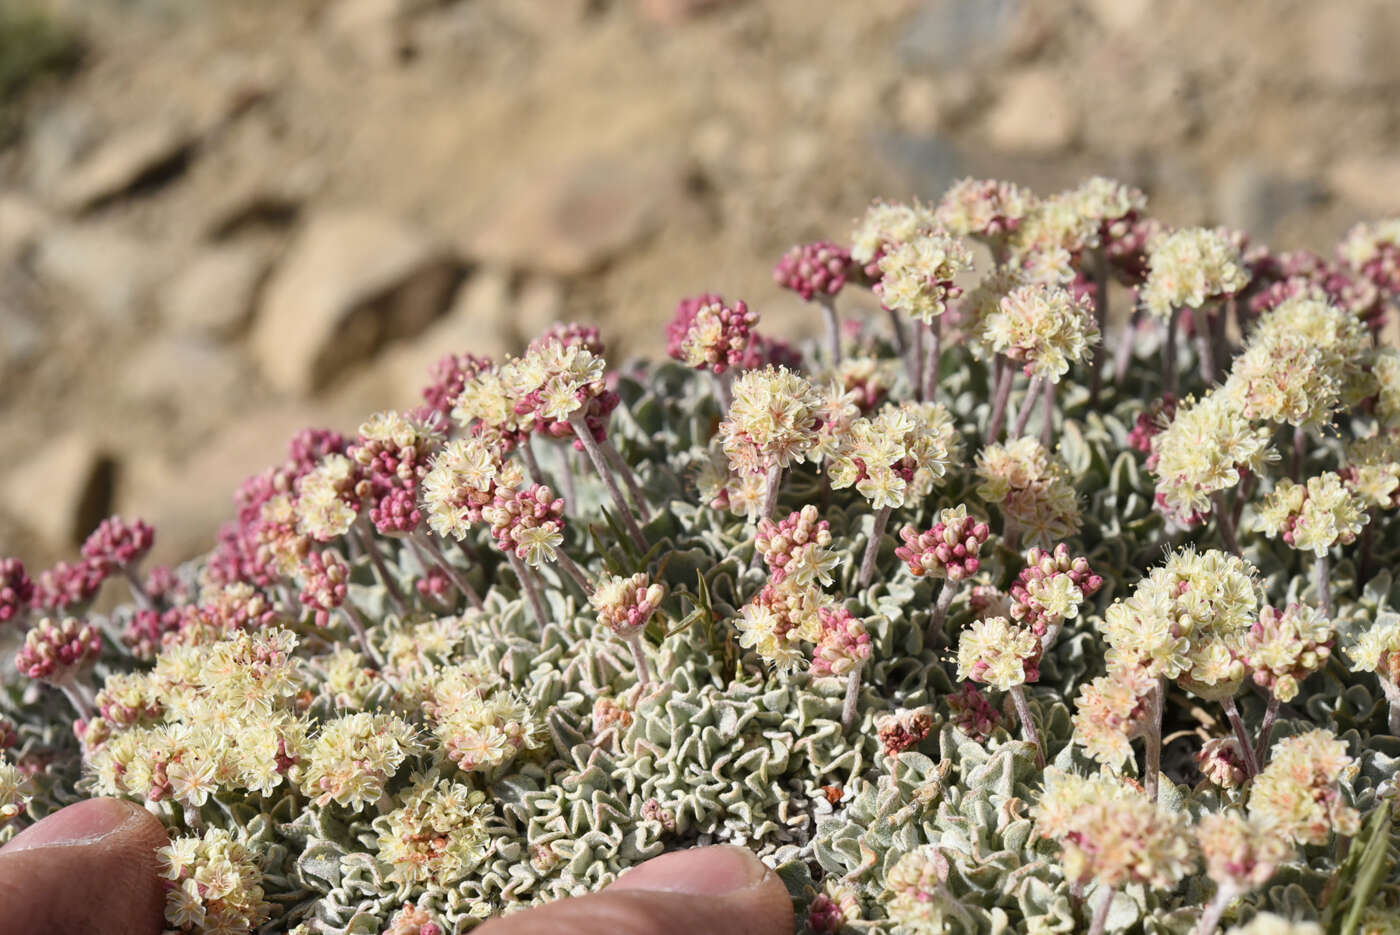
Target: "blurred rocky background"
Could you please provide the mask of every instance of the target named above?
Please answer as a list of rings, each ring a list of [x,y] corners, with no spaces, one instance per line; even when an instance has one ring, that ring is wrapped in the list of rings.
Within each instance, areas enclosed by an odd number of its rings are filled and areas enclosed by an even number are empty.
[[[961,175],[1005,177],[1047,192],[1098,172],[1140,185],[1167,222],[1232,224],[1275,246],[1326,249],[1354,221],[1400,211],[1400,3],[1368,0],[639,0],[0,0],[0,515],[0,551],[40,563],[65,553],[110,509],[155,522],[163,559],[205,549],[241,478],[280,458],[287,436],[308,423],[349,429],[372,410],[413,404],[430,364],[447,350],[508,353],[559,317],[600,323],[614,356],[658,350],[677,299],[706,289],[749,301],[777,335],[807,330],[816,317],[772,285],[770,267],[790,244],[819,237],[844,239],[872,196],[934,198]]]

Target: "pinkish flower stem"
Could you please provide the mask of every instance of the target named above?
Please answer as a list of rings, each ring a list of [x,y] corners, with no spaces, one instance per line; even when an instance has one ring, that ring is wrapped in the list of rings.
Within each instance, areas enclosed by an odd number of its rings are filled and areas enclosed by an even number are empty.
[[[1042,392],[1042,409],[1044,420],[1041,431],[1041,444],[1048,450],[1052,448],[1054,429],[1053,417],[1056,406],[1057,383],[1047,383]]]
[[[1159,678],[1149,701],[1150,707],[1147,720],[1147,733],[1145,737],[1145,750],[1144,787],[1148,798],[1155,802],[1157,800],[1161,768],[1162,724],[1165,696],[1165,682]]]
[[[928,348],[923,377],[923,400],[927,402],[936,401],[940,376],[940,370],[942,347],[942,317],[938,316],[929,324],[924,326],[928,331]]]
[[[1221,536],[1228,550],[1238,556],[1242,556],[1232,511],[1226,502],[1223,493],[1217,491],[1211,495],[1213,510]]]
[[[1330,563],[1329,556],[1325,553],[1316,557],[1314,564],[1314,581],[1318,602],[1318,607],[1326,617],[1330,619],[1333,613],[1333,604],[1330,579]]]
[[[1370,507],[1367,522],[1363,528],[1358,549],[1359,555],[1357,562],[1357,587],[1361,589],[1370,579],[1373,572],[1374,530],[1377,520],[1377,507]]]
[[[817,298],[819,303],[822,307],[827,331],[829,352],[832,366],[839,366],[842,357],[839,313],[836,308],[834,296],[822,292]]]
[[[380,583],[385,589],[394,607],[401,617],[407,617],[407,609],[401,593],[391,576],[386,563],[374,541],[373,533],[362,522],[354,527],[361,546],[368,557]]]
[[[905,357],[908,347],[908,341],[900,313],[893,309],[886,308],[891,327],[892,336],[896,352],[901,358]]]
[[[944,580],[926,628],[925,639],[925,645],[936,650],[941,650],[945,646],[944,630],[947,614],[958,588],[958,582],[949,578]]]
[[[1199,359],[1199,370],[1202,380],[1208,386],[1214,382],[1215,374],[1212,327],[1204,307],[1197,307],[1192,310],[1194,330],[1194,336]]]
[[[505,554],[529,603],[538,624],[543,627],[548,619],[546,611],[535,578],[517,555],[512,551],[507,550]]]
[[[843,705],[841,719],[843,729],[849,729],[854,723],[858,706],[863,665],[858,665],[849,673]]]
[[[1109,305],[1109,266],[1106,255],[1101,250],[1096,253],[1095,274],[1095,315],[1098,329],[1101,336],[1107,336]],[[1091,409],[1097,407],[1102,387],[1102,373],[1107,344],[1101,339],[1094,349],[1091,365],[1091,383],[1089,403]]]
[[[1103,893],[1096,907],[1088,935],[1105,935],[1107,921],[1116,892],[1116,888],[1107,888]]]
[[[586,599],[593,591],[593,587],[587,576],[572,559],[561,547],[556,553],[556,564],[580,587]]]
[[[596,472],[604,482],[621,520],[626,527],[639,550],[645,552],[647,547],[645,538],[609,466],[605,455],[586,423],[581,411],[576,411],[570,417],[570,422],[590,459]]]
[[[1280,709],[1282,702],[1270,691],[1265,713],[1254,749],[1256,762],[1261,770],[1267,766],[1269,755],[1269,744],[1272,731]]]
[[[1163,384],[1165,392],[1176,397],[1178,390],[1177,340],[1179,320],[1178,309],[1172,309],[1164,325],[1164,332],[1162,350]]]
[[[1044,769],[1046,765],[1045,756],[1028,702],[1023,685],[1015,685],[1010,688],[1011,696],[1021,722],[1024,739],[1036,748],[1036,756],[1038,768]]]
[[[526,465],[528,473],[533,483],[542,485],[546,483],[542,471],[531,446],[531,440],[528,436],[521,440],[518,448]]]
[[[1115,386],[1120,386],[1126,378],[1133,359],[1133,354],[1136,344],[1137,333],[1142,313],[1140,309],[1135,308],[1130,317],[1129,322],[1125,324],[1119,333],[1119,343],[1115,350],[1114,367],[1114,380]]]
[[[986,438],[988,444],[995,443],[999,437],[1004,423],[1006,410],[1014,378],[1015,369],[1007,360],[999,358],[1000,371],[991,405],[991,416]]]
[[[601,443],[600,447],[609,463],[623,480],[636,508],[640,522],[644,523],[649,520],[647,502],[640,483],[632,469],[609,438],[605,437]]]
[[[924,363],[924,348],[925,326],[917,320],[913,324],[913,334],[911,351],[906,359],[908,374],[915,398],[921,400],[924,387],[923,383]]]
[[[61,680],[56,680],[51,683],[60,689],[77,713],[80,719],[91,722],[95,715],[95,709],[70,675]]]
[[[134,600],[142,610],[153,611],[157,609],[135,571],[130,565],[122,565],[120,570],[127,581]]]
[[[637,673],[638,685],[643,686],[649,685],[652,681],[649,666],[645,654],[645,649],[643,645],[642,634],[640,629],[622,637],[632,652]]]
[[[859,586],[863,589],[870,585],[874,573],[879,551],[885,536],[887,526],[893,508],[885,505],[875,515],[872,531],[863,558],[858,578]]]
[[[1306,457],[1306,433],[1301,426],[1296,426],[1293,434],[1292,457],[1292,475],[1295,482],[1302,483]]]
[[[776,510],[781,484],[783,470],[781,466],[774,465],[768,469],[765,487],[765,496],[760,519],[772,519]]]
[[[732,372],[727,370],[721,374],[717,374],[711,371],[711,378],[720,407],[722,413],[727,415],[732,405]]]
[[[1219,886],[1215,895],[1203,910],[1201,917],[1195,930],[1195,935],[1214,935],[1218,931],[1223,914],[1228,907],[1240,894],[1240,890],[1232,885],[1226,883]]]
[[[560,475],[566,506],[577,510],[577,505],[575,472],[573,462],[573,448],[566,445],[560,452]]]
[[[484,606],[481,596],[466,578],[447,559],[443,552],[430,537],[420,531],[414,531],[412,541],[426,552],[432,560],[448,577],[463,596],[478,610]]]
[[[1043,377],[1038,375],[1031,378],[1025,395],[1018,410],[1014,424],[1009,434],[1011,439],[1015,439],[1022,436],[1034,408],[1035,402],[1043,387],[1045,382]]]
[[[348,626],[356,641],[367,657],[372,660],[376,667],[383,667],[385,661],[373,645],[369,637],[366,624],[360,612],[347,600],[342,606]]]
[[[1254,750],[1254,746],[1244,724],[1233,696],[1228,696],[1221,702],[1234,732],[1244,758],[1247,778],[1252,778],[1259,774],[1259,765]]]

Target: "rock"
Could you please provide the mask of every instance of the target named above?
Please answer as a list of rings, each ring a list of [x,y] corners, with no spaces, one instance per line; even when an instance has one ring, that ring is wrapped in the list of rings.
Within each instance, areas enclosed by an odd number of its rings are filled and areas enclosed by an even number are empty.
[[[1000,98],[987,117],[986,130],[988,137],[995,146],[1014,151],[1053,152],[1062,149],[1074,140],[1077,129],[1077,115],[1068,89],[1052,70],[1038,67],[1008,76],[1002,84]]]
[[[1328,4],[1303,4],[1301,23],[1280,34],[1294,37],[1302,48],[1284,42],[1281,51],[1286,58],[1278,63],[1282,68],[1301,69],[1304,76],[1322,85],[1347,90],[1392,86],[1400,81],[1400,60],[1394,53],[1394,38],[1400,28],[1400,11],[1391,0],[1335,0]]]
[[[115,474],[115,461],[91,439],[77,433],[70,433],[46,442],[29,458],[10,470],[5,476],[3,491],[5,509],[48,548],[57,551],[74,548],[110,512]]]
[[[523,283],[513,303],[510,316],[518,342],[523,346],[563,319],[565,311],[565,292],[563,284],[556,279],[545,276],[533,276]]]
[[[678,25],[697,16],[725,6],[733,5],[736,0],[640,0],[639,4],[642,15],[647,19],[659,24],[669,26]]]
[[[224,411],[231,408],[231,400],[248,379],[235,354],[204,341],[167,335],[157,335],[129,355],[124,364],[118,389],[132,404],[167,415],[177,424],[181,417],[191,414]]]
[[[178,173],[184,166],[195,140],[195,136],[176,121],[157,121],[125,130],[106,140],[74,166],[53,192],[55,200],[65,210],[80,212],[99,206],[142,184]]]
[[[22,260],[52,221],[49,214],[35,202],[18,192],[0,192],[0,263],[9,260]]]
[[[172,279],[161,296],[161,309],[164,322],[172,329],[183,334],[216,339],[227,339],[240,334],[251,318],[257,294],[270,266],[270,258],[265,251],[254,246],[229,245],[211,248],[198,256]]]
[[[41,237],[34,249],[32,265],[39,279],[68,293],[87,311],[96,314],[105,324],[129,326],[132,318],[152,297],[155,285],[163,276],[170,261],[168,245],[148,242],[109,229],[63,225],[54,228]]]
[[[1305,179],[1293,179],[1274,173],[1252,161],[1233,163],[1220,174],[1216,187],[1215,198],[1220,220],[1225,225],[1247,231],[1254,237],[1268,239],[1282,219],[1291,213],[1305,209],[1321,199],[1324,194],[1319,186]]]
[[[72,95],[62,97],[56,107],[43,111],[30,121],[25,135],[26,157],[29,179],[33,188],[41,192],[50,192],[58,185],[68,171],[95,145],[98,138],[96,117],[89,104],[81,104]]]
[[[511,311],[512,279],[508,272],[499,268],[485,267],[478,270],[462,284],[444,321],[460,323],[470,330],[474,337],[473,344],[458,349],[489,356],[498,357],[511,348],[512,340],[508,334]],[[475,345],[477,341],[484,349],[479,351]]]
[[[16,368],[35,360],[44,349],[45,335],[39,323],[46,317],[37,286],[23,268],[0,259],[0,387],[14,373]]]
[[[513,191],[499,201],[495,212],[467,243],[468,254],[486,263],[536,270],[566,277],[594,271],[655,230],[664,208],[678,196],[678,176],[675,172],[607,159],[591,159],[563,166],[553,171],[527,173]]]
[[[1001,55],[1018,40],[1018,27],[1022,11],[1022,0],[926,0],[906,25],[896,47],[897,55],[907,66],[942,69],[983,62]]]
[[[1121,33],[1128,32],[1138,27],[1153,7],[1152,0],[1089,0],[1088,7],[1094,18],[1111,32]]]
[[[307,223],[265,289],[252,336],[252,348],[268,380],[283,393],[307,394],[324,386],[345,369],[369,357],[385,341],[416,334],[446,309],[461,272],[457,258],[440,242],[396,220],[364,212],[341,211],[318,214]]]
[[[325,17],[324,26],[333,40],[349,47],[361,58],[375,64],[389,64],[405,58],[412,50],[407,28],[412,15],[427,5],[421,0],[340,0],[331,6]]]
[[[1328,183],[1333,191],[1362,209],[1364,214],[1372,217],[1400,213],[1400,157],[1355,155],[1341,158],[1328,173]]]

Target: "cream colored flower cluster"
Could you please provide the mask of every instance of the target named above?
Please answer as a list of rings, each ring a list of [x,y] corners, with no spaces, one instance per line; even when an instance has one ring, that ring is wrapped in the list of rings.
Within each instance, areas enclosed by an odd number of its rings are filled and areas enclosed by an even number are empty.
[[[385,793],[387,784],[407,758],[422,752],[425,748],[412,725],[396,715],[359,712],[326,721],[308,751],[306,768],[301,780],[301,787],[321,805],[333,802],[354,810],[359,810],[378,801]]]
[[[1142,304],[1154,315],[1164,319],[1180,308],[1200,308],[1210,299],[1236,293],[1250,282],[1239,249],[1225,232],[1204,228],[1188,228],[1161,234],[1149,245],[1149,273],[1141,295]]]
[[[264,518],[277,518],[270,511],[277,511],[279,502],[285,502],[294,512],[298,531],[322,542],[330,541],[346,534],[354,523],[357,513],[355,505],[359,499],[355,490],[357,479],[354,462],[344,455],[332,453],[323,457],[316,467],[302,478],[295,498],[275,498],[264,507]]]
[[[1100,338],[1092,305],[1087,298],[1077,299],[1061,286],[1027,285],[1013,289],[1001,299],[995,310],[979,320],[979,340],[993,351],[1021,365],[1028,376],[1039,377],[1054,383],[1059,381],[1074,363],[1088,359]]]
[[[1072,722],[1074,730],[1073,738],[1095,762],[1117,770],[1133,757],[1131,741],[1145,735],[1154,716],[1153,701],[1157,680],[1140,666],[1112,667],[1109,672],[1082,685],[1076,698]]]
[[[1228,887],[1238,892],[1261,886],[1269,880],[1281,865],[1291,859],[1295,851],[1293,844],[1279,828],[1232,810],[1204,815],[1195,828],[1198,846],[1204,859],[1207,874],[1219,887]]]
[[[423,709],[429,716],[429,724],[445,755],[464,773],[476,772],[491,773],[512,761],[521,751],[538,747],[543,729],[531,706],[519,693],[504,686],[500,677],[478,663],[441,667],[427,685]]]
[[[965,178],[955,183],[946,192],[935,209],[934,217],[939,226],[955,236],[972,237],[994,243],[1003,241],[1018,228],[1036,202],[1034,194],[1021,186],[1006,181]]]
[[[733,386],[733,401],[726,420],[721,423],[719,431],[724,451],[734,472],[740,474],[764,474],[773,468],[783,468],[805,460],[815,441],[818,427],[817,411],[822,401],[812,386],[804,377],[784,367],[771,367],[747,371],[736,379]]]
[[[1334,632],[1328,617],[1315,607],[1293,603],[1281,611],[1266,605],[1244,641],[1242,658],[1251,671],[1252,681],[1268,689],[1280,702],[1289,703],[1297,696],[1301,680],[1324,666],[1331,655]]]
[[[1382,434],[1358,438],[1347,446],[1343,467],[1340,472],[1346,484],[1371,508],[1392,509],[1400,505],[1400,435],[1387,431]]]
[[[1003,444],[986,445],[976,458],[976,473],[980,483],[977,492],[988,503],[997,505],[1005,518],[1023,532],[1027,544],[1047,548],[1078,533],[1081,523],[1079,499],[1064,465],[1034,438],[1022,437]]]
[[[24,814],[27,810],[29,797],[32,791],[29,777],[0,753],[0,828]]]
[[[165,894],[165,920],[175,931],[216,935],[246,935],[267,919],[272,906],[264,901],[263,877],[256,853],[227,830],[211,827],[200,837],[180,837],[156,851],[160,875],[172,884]]]
[[[853,486],[877,509],[900,506],[926,497],[954,466],[960,454],[957,430],[951,413],[940,404],[907,402],[900,404],[886,404],[873,417],[856,419],[837,450],[828,456],[826,469],[833,489],[841,489]]]
[[[1307,479],[1306,484],[1299,484],[1287,478],[1281,478],[1274,490],[1261,502],[1257,518],[1260,529],[1270,536],[1282,538],[1285,543],[1301,551],[1310,551],[1319,556],[1325,555],[1335,544],[1347,545],[1353,543],[1369,519],[1365,504],[1357,494],[1348,487],[1337,473],[1327,472]]]
[[[1392,615],[1381,616],[1374,624],[1358,637],[1356,644],[1349,652],[1354,664],[1359,670],[1377,673],[1379,677],[1392,683],[1400,683],[1400,616]]]
[[[871,273],[870,267],[878,262],[882,256],[892,248],[910,241],[937,228],[937,222],[932,211],[916,201],[909,203],[873,202],[852,234],[851,256],[854,261],[867,267],[867,274]],[[874,272],[878,274],[878,265]]]
[[[1277,455],[1270,443],[1271,432],[1265,427],[1255,425],[1243,415],[1227,394],[1217,391],[1208,393],[1198,401],[1190,397],[1181,403],[1169,425],[1152,439],[1152,454],[1149,465],[1156,479],[1159,501],[1173,516],[1192,521],[1211,512],[1213,495],[1229,490],[1239,484],[1243,472],[1261,473]]]
[[[1038,679],[1038,666],[1042,650],[1039,638],[1028,628],[1003,617],[993,617],[974,621],[961,633],[957,657],[957,677],[987,684],[1003,691]]]
[[[509,359],[495,367],[478,374],[466,384],[452,412],[453,418],[465,428],[478,423],[503,434],[528,433],[535,430],[537,425],[568,421],[569,417],[605,391],[603,380],[606,361],[579,343],[548,341],[533,347],[522,357]]]
[[[1241,558],[1215,549],[1198,552],[1190,548],[1176,552],[1139,582],[1132,594],[1108,607],[1101,624],[1110,648],[1106,657],[1110,669],[1139,667],[1152,677],[1176,678],[1192,691],[1210,699],[1232,695],[1244,676],[1244,664],[1238,659],[1241,647],[1259,610],[1259,587],[1256,570]]]
[[[900,856],[886,873],[887,907],[889,919],[897,925],[899,931],[917,935],[940,935],[946,931],[946,919],[954,905],[954,898],[945,885],[949,870],[948,861],[935,845],[924,845]]]
[[[392,867],[389,879],[405,884],[420,885],[433,882],[446,886],[460,880],[478,866],[488,855],[491,841],[486,825],[492,813],[486,794],[465,784],[431,775],[414,775],[409,789],[403,794],[401,806],[376,820],[374,826],[379,835],[379,857]]]
[[[482,521],[484,512],[493,502],[499,490],[513,490],[524,482],[523,470],[516,461],[505,460],[498,440],[489,434],[475,434],[450,441],[438,452],[424,478],[422,499],[429,526],[438,535],[459,540],[465,539],[473,526]]]
[[[958,274],[972,270],[972,256],[960,240],[941,232],[933,232],[920,235],[893,248],[878,261],[882,275],[878,288],[881,303],[886,307],[905,313],[917,321],[930,323],[947,311],[949,302],[962,294],[962,288],[955,284]]]
[[[1347,802],[1340,783],[1355,772],[1355,761],[1347,752],[1347,744],[1326,729],[1316,729],[1280,741],[1274,747],[1271,761],[1250,786],[1248,806],[1250,817],[1273,826],[1299,844],[1322,844],[1334,834],[1355,835],[1360,827],[1360,814]]]

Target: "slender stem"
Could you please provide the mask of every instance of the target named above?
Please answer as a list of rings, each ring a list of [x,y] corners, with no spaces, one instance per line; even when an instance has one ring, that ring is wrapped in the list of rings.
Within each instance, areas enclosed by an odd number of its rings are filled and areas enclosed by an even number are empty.
[[[92,706],[76,684],[72,681],[70,677],[60,681],[55,681],[51,683],[60,689],[76,711],[80,719],[90,722],[94,717],[96,712]]]
[[[1019,438],[1023,433],[1034,408],[1034,404],[1043,387],[1045,382],[1043,377],[1038,375],[1031,378],[1025,395],[1018,410],[1016,418],[1009,435],[1011,439]]]
[[[534,615],[539,625],[544,626],[547,621],[547,614],[535,579],[519,557],[512,550],[507,550],[505,554],[518,581],[530,604]]]
[[[1148,798],[1155,802],[1157,800],[1161,768],[1162,724],[1165,696],[1165,682],[1159,678],[1152,694],[1148,719],[1148,730],[1145,738],[1146,748],[1144,785]]]
[[[849,729],[855,721],[858,705],[863,665],[858,665],[849,673],[843,705],[841,720],[843,729]]]
[[[1295,426],[1293,437],[1292,464],[1293,481],[1302,483],[1306,457],[1306,433],[1301,426]]]
[[[592,586],[588,578],[585,574],[566,552],[562,548],[556,551],[556,564],[580,587],[586,599],[592,592]]]
[[[573,460],[573,449],[571,444],[566,444],[560,451],[560,474],[566,505],[572,509],[577,510],[576,481]]]
[[[927,402],[936,401],[939,381],[942,347],[942,315],[933,319],[932,323],[925,326],[928,330],[928,346],[923,378],[923,400]]]
[[[1095,317],[1101,339],[1095,346],[1091,363],[1091,383],[1089,403],[1091,408],[1097,407],[1102,387],[1103,367],[1106,351],[1106,343],[1109,309],[1109,265],[1106,254],[1101,250],[1096,254],[1095,275]]]
[[[893,309],[885,308],[890,322],[896,352],[901,358],[906,355],[908,348],[908,341],[901,315],[902,314]]]
[[[1245,504],[1251,498],[1258,476],[1252,472],[1244,472],[1244,476],[1239,486],[1239,490],[1235,496],[1234,506],[1232,512],[1232,522],[1236,530],[1238,530]]]
[[[1388,725],[1389,731],[1393,736],[1400,737],[1400,684],[1391,679],[1385,678],[1378,679],[1389,705]]]
[[[120,570],[127,581],[134,600],[142,610],[152,611],[156,609],[154,603],[151,599],[134,568],[129,565],[122,565]]]
[[[1333,611],[1333,607],[1330,576],[1330,563],[1328,555],[1325,553],[1316,557],[1314,565],[1314,580],[1319,608],[1327,618],[1331,618]]]
[[[943,631],[948,611],[955,596],[958,588],[958,583],[950,578],[944,580],[926,628],[925,639],[925,645],[940,650],[945,644]]]
[[[1228,907],[1241,892],[1234,886],[1229,884],[1220,884],[1213,898],[1204,909],[1194,935],[1215,935],[1220,926],[1221,920],[1225,911]]]
[[[531,446],[531,440],[528,436],[521,440],[518,448],[527,467],[527,471],[533,483],[545,486],[546,481]]]
[[[1208,385],[1214,382],[1215,376],[1215,367],[1211,324],[1204,307],[1197,307],[1192,310],[1192,318],[1195,332],[1194,336],[1199,358],[1198,362],[1201,379]]]
[[[609,468],[606,457],[587,425],[581,410],[577,410],[568,417],[577,437],[582,444],[592,463],[595,470],[603,481],[618,512],[620,519],[627,528],[639,550],[645,552],[647,547],[645,538],[612,472]]]
[[[1212,494],[1213,509],[1221,536],[1228,549],[1237,556],[1242,556],[1232,512],[1225,500],[1223,493],[1217,491]]]
[[[822,306],[827,332],[829,352],[833,368],[841,363],[841,341],[839,313],[836,308],[834,296],[823,293],[818,298],[818,303]]]
[[[781,484],[783,470],[781,466],[773,465],[768,470],[765,486],[765,496],[760,519],[771,519],[776,511]]]
[[[874,573],[879,551],[885,535],[887,525],[893,508],[889,506],[883,506],[875,515],[873,528],[863,558],[859,574],[859,585],[862,589],[869,586]]]
[[[721,413],[727,415],[732,405],[731,376],[727,369],[724,373],[720,374],[710,371],[712,383],[714,387],[716,397],[720,405]]]
[[[1010,693],[1017,711],[1018,716],[1021,722],[1024,739],[1036,747],[1037,765],[1043,769],[1046,765],[1045,756],[1028,702],[1023,685],[1015,685],[1010,688]]]
[[[652,680],[648,663],[646,658],[640,630],[636,630],[623,638],[632,652],[637,672],[638,684],[644,686],[650,684]]]
[[[914,320],[913,327],[912,349],[907,359],[909,378],[915,399],[923,399],[924,349],[925,327],[920,321]]]
[[[407,617],[407,608],[402,595],[392,577],[385,561],[374,541],[373,535],[368,529],[364,520],[354,527],[363,548],[369,559],[380,582],[400,616]]]
[[[1088,935],[1104,935],[1111,906],[1116,894],[1116,888],[1106,888],[1096,907]]]
[[[648,521],[648,509],[646,499],[638,479],[630,466],[615,446],[610,437],[605,437],[599,445],[609,463],[623,480],[636,507],[640,521],[644,523]]]
[[[1377,520],[1377,507],[1371,507],[1368,513],[1367,521],[1362,531],[1359,549],[1357,580],[1357,587],[1361,588],[1370,580],[1373,570],[1374,532]]]
[[[1133,355],[1136,345],[1137,332],[1142,313],[1140,308],[1135,308],[1131,314],[1130,319],[1120,331],[1119,344],[1115,350],[1114,367],[1114,384],[1120,387],[1126,378],[1128,370],[1133,360]]]
[[[413,541],[426,552],[474,607],[480,609],[484,606],[481,596],[466,578],[448,560],[442,551],[430,537],[420,531],[415,531]]]
[[[1261,770],[1267,766],[1269,750],[1269,744],[1273,728],[1280,710],[1281,701],[1270,691],[1265,714],[1254,749],[1256,762]]]
[[[1172,309],[1164,326],[1164,334],[1162,350],[1163,384],[1166,392],[1176,397],[1178,391],[1177,338],[1179,323],[1178,309]]]
[[[1221,702],[1233,730],[1244,758],[1248,779],[1259,774],[1259,766],[1254,750],[1254,745],[1244,724],[1233,696],[1228,696]]]
[[[373,661],[376,667],[382,668],[384,664],[383,658],[371,642],[365,622],[359,610],[346,600],[340,607],[345,613],[347,624],[358,644],[367,657]]]
[[[1057,383],[1047,383],[1042,392],[1042,408],[1044,420],[1041,431],[1041,443],[1047,450],[1051,449],[1053,441],[1053,417],[1056,406]]]
[[[1005,418],[1005,414],[1014,378],[1015,367],[1008,361],[1002,359],[1000,373],[991,406],[991,415],[986,438],[988,444],[994,443],[998,440]]]

